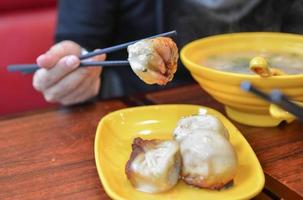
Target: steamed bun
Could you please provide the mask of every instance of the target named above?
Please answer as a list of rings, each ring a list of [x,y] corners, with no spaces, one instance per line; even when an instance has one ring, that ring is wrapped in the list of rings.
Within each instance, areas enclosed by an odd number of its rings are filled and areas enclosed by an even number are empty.
[[[214,116],[206,114],[202,114],[200,115],[185,117],[179,120],[175,129],[173,133],[174,138],[178,141],[181,141],[184,137],[185,136],[191,133],[192,133],[192,131],[196,129],[203,130],[209,130],[217,133],[220,134],[227,139],[229,139],[229,134],[227,130],[224,126],[221,121]]]
[[[237,156],[233,147],[229,141],[229,133],[221,121],[214,116],[210,115],[205,112],[200,112],[200,115],[186,117],[180,120],[179,121],[173,133],[175,140],[179,142],[182,161],[181,177],[186,183],[200,188],[219,189],[225,186],[229,182],[233,180],[237,170]]]
[[[182,157],[182,171],[181,175],[184,181],[189,184],[200,188],[219,189],[223,187],[234,178],[237,168],[237,158],[236,154],[228,140],[221,135],[216,133],[212,131],[205,130],[201,131],[195,129],[191,134],[187,135],[180,143],[180,149]]]
[[[181,166],[181,159],[179,150],[179,146],[177,142],[172,140],[144,140],[140,138],[135,138],[132,145],[132,151],[131,156],[128,162],[125,169],[126,174],[131,183],[137,190],[149,193],[157,193],[169,190],[175,185],[176,185],[178,180]]]

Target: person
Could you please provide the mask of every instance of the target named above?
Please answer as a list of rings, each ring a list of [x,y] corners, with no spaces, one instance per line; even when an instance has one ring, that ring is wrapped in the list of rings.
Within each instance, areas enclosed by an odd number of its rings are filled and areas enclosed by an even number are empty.
[[[42,67],[34,74],[33,81],[34,88],[42,93],[47,101],[60,103],[64,105],[70,105],[84,102],[96,96],[100,98],[109,98],[139,92],[162,89],[163,86],[146,85],[133,73],[130,67],[115,67],[103,69],[99,67],[78,68],[80,61],[77,57],[83,52],[106,47],[129,41],[135,40],[159,33],[176,29],[178,33],[176,40],[180,48],[190,41],[211,35],[234,32],[261,31],[303,33],[303,25],[301,21],[303,17],[303,2],[299,0],[253,0],[249,1],[241,0],[177,0],[173,1],[157,0],[147,0],[143,1],[135,0],[80,0],[76,1],[68,0],[60,0],[58,7],[58,20],[56,34],[56,44],[37,58],[37,64]],[[176,85],[192,81],[188,71],[181,65],[178,69],[173,81],[164,87],[172,87]],[[98,61],[120,59],[127,59],[127,50],[105,55],[100,55],[91,59]]]

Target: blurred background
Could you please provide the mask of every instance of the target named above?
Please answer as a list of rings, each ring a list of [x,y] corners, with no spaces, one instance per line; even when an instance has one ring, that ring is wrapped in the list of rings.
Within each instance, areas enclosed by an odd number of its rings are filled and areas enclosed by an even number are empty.
[[[0,116],[36,109],[42,108],[50,106],[44,99],[42,95],[34,90],[32,86],[32,75],[27,75],[25,76],[19,73],[11,73],[6,70],[7,64],[28,63],[34,63],[37,56],[44,52],[53,44],[54,38],[54,33],[56,22],[56,0],[0,0],[0,42],[1,46],[0,61],[0,79],[1,83],[0,90]]]

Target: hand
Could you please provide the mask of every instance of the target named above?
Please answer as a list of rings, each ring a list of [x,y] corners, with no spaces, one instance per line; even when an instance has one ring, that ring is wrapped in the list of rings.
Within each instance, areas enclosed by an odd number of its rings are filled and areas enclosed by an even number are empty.
[[[51,47],[46,53],[39,56],[36,62],[41,68],[34,73],[33,80],[33,87],[38,91],[42,92],[47,102],[57,102],[66,105],[70,105],[83,102],[97,95],[100,87],[100,78],[101,68],[99,67],[78,68],[80,61],[78,57],[81,51],[81,47],[77,43],[70,41],[63,41]],[[94,61],[103,61],[106,57],[104,54],[93,58]]]

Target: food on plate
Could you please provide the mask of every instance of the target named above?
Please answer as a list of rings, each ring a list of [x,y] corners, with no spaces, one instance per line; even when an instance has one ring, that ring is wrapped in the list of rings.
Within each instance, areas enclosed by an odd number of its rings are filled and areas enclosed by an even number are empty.
[[[199,63],[204,66],[218,70],[223,71],[236,73],[247,74],[253,74],[256,72],[252,70],[251,71],[250,67],[250,62],[253,58],[257,57],[261,57],[265,59],[268,63],[268,65],[273,67],[273,72],[272,70],[273,75],[282,75],[286,74],[290,75],[295,74],[303,74],[303,55],[301,54],[289,52],[278,52],[256,51],[237,51],[217,54],[212,54],[205,57],[200,60]],[[267,71],[267,74],[271,74],[270,71]],[[263,72],[266,74],[266,71]]]
[[[179,120],[177,126],[173,132],[173,136],[174,140],[144,140],[140,138],[135,138],[132,145],[132,153],[126,165],[125,172],[127,177],[135,188],[140,191],[151,193],[156,193],[166,191],[172,188],[177,182],[180,174],[185,183],[201,188],[214,189],[221,189],[233,180],[237,171],[237,155],[232,145],[229,141],[229,133],[221,121],[214,116],[209,114],[204,109],[200,109],[199,115],[185,117]]]
[[[226,138],[227,139],[229,139],[229,134],[227,130],[224,126],[222,122],[217,118],[215,116],[206,114],[206,110],[200,109],[200,111],[199,115],[194,115],[189,117],[185,117],[179,120],[173,134],[174,139],[180,142],[186,135],[190,134],[196,129],[203,130],[201,129],[207,130],[211,130],[220,134]]]
[[[237,170],[237,156],[233,147],[228,140],[228,133],[221,122],[214,117],[214,116],[204,113],[197,116],[192,116],[186,117],[180,120],[173,134],[175,139],[179,142],[182,161],[181,177],[188,184],[201,188],[216,189],[220,189],[233,180]]]
[[[191,134],[187,135],[180,143],[180,150],[182,157],[182,169],[181,175],[183,180],[188,184],[198,187],[202,188],[215,189],[220,189],[233,180],[237,170],[237,159],[236,154],[232,146],[226,138],[220,134],[213,132],[215,131],[201,130],[194,130]]]
[[[173,79],[174,74],[177,70],[178,54],[178,50],[177,46],[174,41],[170,38],[166,37],[156,37],[158,38],[140,40],[140,41],[128,46],[128,59],[132,69],[141,80],[148,84],[155,84],[164,85]]]
[[[178,182],[181,165],[181,159],[179,150],[179,146],[177,142],[173,140],[146,140],[139,138],[135,138],[132,145],[132,150],[130,158],[127,163],[125,168],[125,172],[127,176],[131,183],[137,190],[149,193],[157,193],[166,191],[172,188]]]

